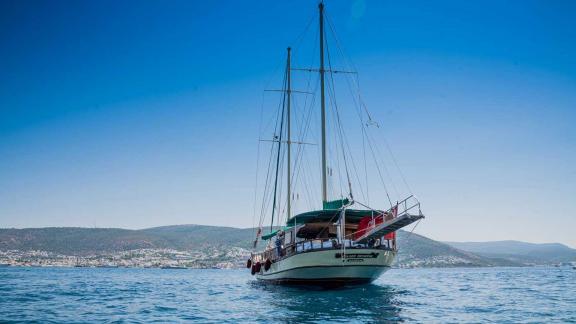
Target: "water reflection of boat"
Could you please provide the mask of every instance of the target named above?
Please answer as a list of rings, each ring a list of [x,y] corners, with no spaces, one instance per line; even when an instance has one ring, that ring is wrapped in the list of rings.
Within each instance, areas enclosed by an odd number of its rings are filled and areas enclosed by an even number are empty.
[[[377,322],[397,322],[405,320],[401,317],[402,308],[397,296],[406,293],[390,286],[383,286],[376,284],[343,289],[332,289],[328,290],[317,286],[295,286],[263,285],[253,282],[252,284],[259,293],[270,297],[270,308],[283,315],[282,322],[320,322],[324,321],[335,322],[349,322],[352,317],[354,322],[372,323]]]

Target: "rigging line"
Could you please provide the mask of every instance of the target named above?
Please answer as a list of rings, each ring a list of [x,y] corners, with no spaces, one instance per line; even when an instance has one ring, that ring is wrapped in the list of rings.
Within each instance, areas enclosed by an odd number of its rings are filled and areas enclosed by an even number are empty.
[[[369,184],[367,167],[366,150],[366,146],[364,134],[364,129],[363,127],[361,128],[362,132],[362,144],[363,156],[364,164],[365,182],[366,180],[367,203],[370,204],[369,188]]]
[[[289,198],[292,204],[293,209],[294,211],[297,203],[295,199],[296,191],[298,184],[295,180],[296,178],[295,174],[300,166],[298,162],[298,155],[300,151],[304,149],[299,146],[306,146],[304,145],[296,145],[294,164],[290,176],[291,186],[291,194]],[[295,126],[296,124],[298,128],[296,133],[300,132],[304,124],[304,120],[306,116],[305,112],[301,114],[293,113],[296,120]],[[302,108],[298,102],[298,100],[293,100],[293,112],[304,112],[306,107]],[[292,143],[305,143],[297,135],[294,142],[293,140]],[[293,211],[291,215],[294,215]]]
[[[367,172],[367,166],[366,162],[367,160],[365,156],[365,149],[364,132],[365,132],[363,119],[357,103],[353,93],[351,91],[351,96],[353,100],[360,123],[360,127],[362,131],[363,148],[364,166],[366,182],[366,195],[365,195],[362,187],[361,182],[353,156],[351,154],[351,158],[354,168],[355,175],[357,180],[360,185],[360,188],[364,198],[369,201],[369,188]],[[346,79],[350,90],[351,90],[350,84],[348,79]],[[346,142],[348,147],[350,147],[347,141]]]
[[[373,208],[368,205],[362,203],[358,201],[355,201],[355,202],[364,207],[369,209],[369,210],[377,212],[381,212],[382,211]]]
[[[329,149],[331,154],[329,155],[332,156],[336,156],[336,163],[338,171],[338,176],[340,192],[340,197],[344,196],[343,195],[342,183],[343,183],[341,172],[340,161],[337,154],[333,154],[333,150]],[[336,114],[331,114],[331,116],[333,120],[332,124],[329,126],[331,127],[333,131],[332,133],[334,140],[333,142],[335,147],[335,150],[338,151],[338,136],[335,127],[336,129],[337,121],[335,115]]]
[[[311,207],[310,194],[309,190],[309,186],[306,180],[306,177],[304,177],[303,180],[302,179],[304,189],[302,195],[302,199],[304,203],[301,204],[303,205],[308,202],[308,206],[310,210],[312,209]],[[301,207],[299,203],[297,207]],[[297,213],[293,214],[296,215]],[[300,195],[298,194],[297,194],[298,196]]]
[[[310,188],[317,188],[315,187],[314,186],[313,179],[307,175],[307,171],[306,168],[302,168],[301,171],[302,175],[301,180],[302,178],[302,184],[303,184],[306,196],[306,201],[310,210],[313,209],[314,204],[313,201],[313,194],[310,190],[312,189]]]
[[[328,88],[329,97],[333,100],[331,100],[331,107],[336,111],[332,115],[332,119],[334,119],[333,128],[337,128],[338,132],[334,131],[334,135],[335,139],[338,139],[337,136],[340,135],[340,146],[342,153],[349,190],[350,197],[353,197],[351,184],[348,169],[342,136],[341,127],[341,123],[337,107],[337,103],[335,95],[334,77],[330,74],[329,77]],[[330,53],[328,45],[326,47],[327,59],[329,68],[332,69]],[[340,172],[339,159],[335,158],[338,164],[339,172],[339,176],[341,179]],[[334,142],[337,150],[338,142],[335,140]],[[342,181],[340,178],[340,188],[342,185]],[[341,197],[343,194],[341,188]],[[333,156],[337,156],[336,154]]]
[[[284,176],[283,178],[285,149],[283,145],[281,145],[280,148],[280,157],[278,167],[278,174],[279,174],[277,182],[278,184],[278,189],[276,193],[276,198],[277,196],[275,207],[276,211],[276,215],[280,216],[280,211],[281,203],[284,201],[278,197],[282,197],[283,184]],[[278,217],[275,221],[276,222],[278,221]]]
[[[339,132],[342,151],[344,157],[344,161],[346,166],[346,171],[349,187],[351,191],[351,182],[349,174],[349,169],[347,165],[346,152],[345,147],[346,147],[350,156],[350,160],[352,164],[352,170],[353,168],[355,178],[358,183],[358,187],[360,188],[360,192],[363,198],[366,199],[366,195],[360,179],[354,159],[352,155],[352,151],[345,134],[344,128],[342,125],[339,115],[339,110],[335,104],[336,109],[336,113],[338,116],[338,123],[339,129],[338,127]]]
[[[368,126],[364,124],[361,112],[357,107],[356,111],[359,119],[362,131],[363,141],[366,139],[371,150],[373,145],[370,138],[368,130]],[[374,163],[380,174],[380,179],[383,186],[386,194],[391,204],[390,195],[388,189],[382,176],[379,167],[379,161],[376,154],[372,151],[372,155]],[[390,174],[381,156],[380,157],[381,161],[382,159],[382,164],[385,169],[386,174],[390,177]],[[398,196],[398,192],[395,186],[393,181],[391,181],[393,188]],[[366,163],[366,158],[365,161]]]
[[[305,165],[304,160],[305,155],[301,154],[299,161],[298,169],[296,171],[295,179],[297,180],[302,179],[305,188],[308,195],[306,198],[311,199],[310,185],[308,183],[308,176],[306,176],[306,168],[303,166]],[[310,163],[306,163],[307,166]],[[311,202],[310,203],[312,206]]]
[[[316,98],[316,93],[319,85],[319,81],[315,82],[316,87],[314,91],[310,91],[312,76],[312,74],[308,74],[307,79],[306,86],[305,90],[314,94],[311,96],[308,116],[306,124],[302,123],[299,130],[300,141],[304,142],[310,126],[311,116]],[[301,158],[304,153],[304,147],[298,147],[296,154],[295,165],[295,169],[299,170],[297,167],[301,161]],[[297,184],[298,176],[299,176],[296,171],[293,175],[292,183]],[[314,48],[313,53],[316,53],[318,35],[315,34],[315,39],[313,47]],[[305,96],[304,103],[304,112],[308,106],[309,100],[308,96]],[[315,61],[315,56],[314,54],[312,61]]]
[[[369,188],[368,170],[367,168],[366,147],[366,140],[367,138],[366,131],[363,119],[360,112],[359,111],[358,106],[356,110],[360,122],[360,126],[362,133],[362,148],[363,156],[364,168],[364,172],[366,187],[367,196],[366,197],[368,203],[370,203]],[[384,187],[385,191],[387,191],[387,187]],[[376,165],[378,162],[375,160]]]
[[[350,143],[349,145],[348,140],[345,135],[341,135],[344,139],[344,141],[349,151],[350,157],[353,167],[355,176],[361,191],[363,197],[366,198],[362,185],[362,181],[360,181],[360,177],[358,176],[358,172],[354,158],[352,154],[352,150],[350,148]],[[339,124],[342,134],[346,133],[345,132],[341,122]],[[331,61],[329,49],[328,47],[328,60],[330,65],[331,65]],[[332,82],[333,91],[335,92],[334,80],[332,75],[331,83]],[[336,35],[332,29],[333,34],[334,38]],[[352,96],[353,100],[355,99],[353,94]],[[336,109],[338,112],[338,109],[336,105]],[[339,116],[338,119],[340,120]],[[348,78],[345,79],[348,80]]]
[[[271,184],[269,180],[272,174],[272,169],[271,164],[272,166],[273,157],[274,145],[271,145],[270,150],[269,160],[265,185],[262,203],[261,214],[259,222],[259,227],[261,227],[265,216],[265,212],[268,207],[268,195],[269,195],[268,191]],[[280,101],[277,109],[276,110],[276,121],[274,133],[277,133],[280,115],[280,109],[283,101]]]
[[[270,188],[270,184],[269,180],[272,174],[272,165],[273,157],[274,145],[271,145],[269,162],[268,165],[267,175],[265,185],[262,202],[261,213],[259,223],[259,227],[261,227],[265,217],[265,213],[268,208],[269,198],[269,197],[271,193]]]
[[[306,91],[310,91],[310,86],[313,74],[314,75],[315,75],[319,78],[320,77],[315,74],[309,73],[307,76],[306,88]],[[318,40],[319,36],[315,32],[314,35],[313,49],[312,53],[316,53],[318,45]],[[312,64],[315,65],[316,57],[316,55],[312,55]],[[305,100],[304,107],[308,106],[307,105],[308,100],[308,96],[305,96]],[[315,15],[311,18],[315,19]],[[314,95],[315,95],[316,91],[313,91]],[[318,86],[318,84],[317,83],[316,90]],[[315,100],[313,97],[311,100]]]
[[[373,123],[371,115],[362,99],[360,91],[359,80],[359,76],[357,73],[355,77],[351,76],[346,76],[345,80],[348,86],[350,93],[358,114],[361,124],[364,125],[364,121],[362,117],[361,108],[363,108],[368,118],[368,123]],[[341,55],[346,59],[347,55],[342,47],[334,30],[331,25],[332,32],[337,43],[337,47],[340,51]],[[348,57],[349,64],[355,68],[352,60]],[[355,83],[356,87],[355,88],[351,85]],[[356,95],[352,92],[356,89]]]
[[[317,94],[320,83],[320,76],[316,74],[310,73],[307,76],[307,83],[306,90],[314,94],[310,99],[307,95],[305,98],[305,107],[308,107],[308,111],[305,123],[304,125],[300,127],[299,135],[302,141],[305,140],[310,132],[316,133],[316,128],[311,128],[313,112],[315,107],[315,103],[318,97]],[[306,147],[300,147],[297,153],[296,164],[298,167],[293,175],[294,179],[293,183],[297,184],[301,178],[303,179],[306,184],[309,180],[314,182],[315,178],[306,176],[307,171],[305,167],[304,160],[309,155],[304,152],[314,152],[318,157],[320,154],[320,148],[318,145],[315,150],[309,151],[311,150],[304,151]],[[317,53],[320,34],[314,33],[313,52],[311,53]],[[314,206],[311,199],[313,199],[310,190],[313,190],[309,185],[305,185],[306,190],[308,195],[309,205]],[[317,57],[315,54],[312,57],[313,65],[316,65]],[[312,84],[314,85],[314,91],[310,91]],[[316,165],[313,163],[307,163],[307,165]],[[312,82],[314,75],[316,80],[316,81]]]
[[[303,162],[304,150],[305,148],[303,146],[298,148],[296,156],[295,167],[295,171],[293,175],[292,176],[292,180],[295,186],[299,178],[299,173],[303,166]]]
[[[299,148],[297,152],[297,157],[296,161],[294,165],[295,169],[295,171],[292,175],[292,181],[294,188],[295,189],[298,183],[297,181],[299,176],[300,170],[305,171],[305,168],[303,168],[304,162],[303,164],[304,154],[304,147]],[[308,195],[306,198],[309,200],[311,197],[309,189],[310,187],[307,183],[305,174],[304,176],[303,174],[304,189],[305,188]],[[312,205],[310,201],[308,201],[310,209],[312,209]],[[311,113],[312,109],[310,109],[310,115]],[[313,106],[309,107],[313,108]],[[306,114],[303,115],[306,116]],[[304,125],[304,123],[301,124]]]
[[[269,180],[272,173],[272,165],[273,157],[274,145],[270,145],[270,151],[268,164],[267,168],[266,177],[264,184],[265,184],[261,209],[260,215],[259,226],[260,227],[262,226],[265,210],[267,207],[267,199],[269,187],[270,185]]]
[[[280,67],[284,65],[286,63],[283,61],[279,61],[275,66],[271,75],[269,79],[266,81],[264,89],[269,89],[272,82],[276,74],[280,68]],[[266,130],[268,127],[271,123],[273,119],[270,119],[268,122],[266,127],[262,129]],[[264,95],[267,91],[264,90],[263,93],[263,98],[264,96]],[[284,73],[283,78],[285,78],[286,77]],[[259,134],[259,137],[261,137],[261,134]]]
[[[309,110],[309,117],[311,112],[316,99],[316,91],[318,87],[318,81],[314,90],[312,93],[314,93],[310,102],[310,106],[308,106],[308,96],[305,98],[304,107],[304,112],[307,106]],[[304,142],[307,129],[309,123],[310,117],[307,118],[309,119],[306,119],[308,124],[304,124],[304,121],[300,126],[299,133],[299,137],[302,142],[303,140]],[[310,89],[310,82],[311,76],[309,76],[308,83],[306,89],[308,92]]]
[[[354,103],[356,107],[360,107],[364,108],[364,110],[368,117],[368,123],[365,125],[368,126],[372,123],[376,123],[372,119],[370,114],[365,104],[362,99],[360,94],[359,83],[359,77],[356,78],[358,98],[359,101],[357,103],[355,97],[351,92]],[[399,174],[403,181],[410,194],[413,195],[412,191],[405,178],[401,170],[398,165],[396,160],[388,143],[384,137],[387,148],[392,158],[395,165],[399,172]],[[399,197],[399,192],[395,184],[392,180],[391,174],[387,167],[385,162],[380,151],[376,145],[376,154],[382,161],[386,173],[391,180],[392,188]],[[373,138],[371,141],[371,133],[370,135],[366,127],[364,127],[364,122],[361,116],[361,112],[358,112],[358,116],[363,127],[362,128],[365,133],[366,138],[370,143],[370,141],[375,142]],[[350,90],[352,93],[352,86],[350,83],[350,79],[346,78]],[[375,125],[379,128],[378,124]],[[377,161],[376,157],[373,158]],[[373,145],[371,142],[369,145]]]
[[[295,42],[295,47],[299,47],[301,41],[303,41],[304,36],[308,30],[314,20],[315,15],[311,15],[311,16],[305,29],[299,36]],[[296,158],[294,162],[294,169],[298,169],[299,156],[303,154],[304,147],[299,146],[296,153]],[[291,192],[296,186],[298,182],[291,180],[296,179],[296,175],[292,172],[290,181],[291,185]],[[308,79],[307,83],[306,92],[309,92],[310,82],[312,75],[308,75]],[[306,108],[308,100],[308,96],[305,96],[304,103],[304,109]],[[302,133],[302,126],[300,126],[300,133]],[[287,197],[292,201],[294,197]],[[313,94],[312,103],[314,100],[315,94]],[[303,137],[299,141],[304,142]],[[316,42],[314,42],[314,46],[316,46]],[[296,100],[293,101],[296,103]],[[298,54],[298,52],[295,53]],[[287,72],[290,73],[290,71]],[[305,145],[300,145],[303,146]]]
[[[377,167],[379,166],[378,161],[379,161],[378,157],[382,161],[382,165],[386,174],[390,180],[393,189],[397,196],[399,196],[398,191],[392,177],[390,172],[386,166],[385,160],[375,144],[375,140],[372,138],[367,125],[365,125],[363,120],[362,115],[357,107],[356,111],[361,124],[362,129],[365,130],[362,135],[366,135],[366,139],[368,140],[368,145],[372,151],[374,146],[376,147],[376,151],[373,155],[374,162]],[[384,182],[384,178],[382,176],[381,181],[388,196],[389,193]]]
[[[304,32],[302,32],[300,37],[302,40],[305,33],[314,20],[315,16],[316,15],[312,15]],[[295,169],[296,169],[298,161],[298,157],[301,153],[300,152],[305,148],[301,147],[298,147],[296,154],[295,165],[294,164]],[[306,92],[310,92],[310,83],[312,76],[310,73],[307,77],[307,81]],[[308,96],[305,96],[304,103],[304,110],[306,109],[308,101]],[[295,187],[297,181],[292,181],[295,177],[294,173],[293,175],[292,173],[292,178],[291,180]],[[315,93],[313,93],[311,101],[314,102],[315,100]],[[303,126],[300,126],[299,133],[302,134],[303,130]],[[304,142],[304,138],[302,137],[301,136],[300,141]],[[316,42],[314,42],[314,47],[317,47]],[[294,53],[298,55],[298,52]],[[296,43],[298,44],[298,40]],[[292,60],[295,61],[297,60]]]
[[[315,21],[316,16],[315,12],[314,14],[311,14],[307,24],[303,31],[298,35],[293,43],[295,45],[291,47],[293,48],[297,48],[303,40],[305,35],[309,29],[312,24],[313,21]]]
[[[346,64],[350,65],[346,67],[348,70],[357,71],[357,70],[351,59],[349,55],[344,51],[343,46],[341,46],[341,42],[340,42],[334,27],[330,18],[329,15],[324,15],[327,17],[325,17],[331,32],[334,38],[336,43],[336,47],[340,50],[341,53],[343,58],[347,60]]]
[[[352,195],[347,163],[344,150],[344,145],[342,139],[342,135],[339,128],[336,126],[340,126],[339,115],[338,117],[337,108],[335,113],[333,107],[337,107],[335,95],[334,90],[331,86],[332,85],[329,80],[327,89],[328,95],[331,100],[330,103],[330,107],[334,112],[330,115],[332,119],[332,123],[329,125],[332,130],[332,135],[334,138],[333,145],[336,152],[340,149],[342,153],[342,158],[344,161],[346,177],[347,177],[347,183],[350,190],[350,195]],[[340,190],[340,197],[344,197],[342,186],[344,182],[342,179],[342,169],[340,166],[340,160],[339,155],[332,150],[332,146],[328,146],[329,152],[329,156],[335,156],[336,164],[338,171],[338,183]],[[333,182],[333,178],[331,177],[331,189],[335,190],[336,185]]]
[[[303,181],[305,185],[307,195],[307,199],[310,210],[314,209],[314,202],[317,201],[313,198],[321,195],[319,192],[317,196],[312,192],[313,188],[319,188],[318,183],[314,181],[314,178],[306,175],[308,172],[306,168],[302,168],[303,177]]]
[[[302,126],[301,125],[300,131],[301,141],[304,141],[310,129],[310,125],[311,123],[313,110],[316,96],[314,95],[312,100],[308,109],[308,114],[306,119],[306,123]],[[300,170],[302,167],[302,161],[304,153],[304,146],[298,148],[296,155],[296,162],[295,160],[296,171],[293,176],[293,183],[297,184],[300,174]],[[316,84],[316,89],[318,88],[318,81]],[[314,93],[316,93],[315,89]]]
[[[327,124],[332,131],[327,133],[333,135],[333,140],[329,143],[333,144],[327,146],[328,150],[328,156],[333,156],[335,161],[336,166],[338,175],[338,186],[340,189],[340,197],[343,196],[343,192],[342,185],[343,181],[342,178],[339,154],[338,153],[339,149],[338,144],[338,133],[336,130],[337,121],[335,112],[331,114],[328,114],[332,120],[332,122]],[[333,107],[335,100],[332,95],[330,86],[330,82],[327,82],[327,88],[328,97],[331,99],[329,103],[329,107],[333,109]],[[329,174],[329,187],[333,190],[332,194],[334,194],[336,190],[336,186],[332,177],[332,171]],[[328,169],[333,170],[333,167]]]
[[[253,210],[252,227],[256,231],[255,227],[256,213],[257,207],[258,179],[258,175],[260,155],[261,144],[258,140],[257,151],[256,165],[255,180],[255,186],[254,195]],[[262,130],[262,124],[264,105],[264,98],[262,98],[261,105],[260,113],[259,126],[258,134],[260,137]],[[264,95],[261,96],[264,97]]]
[[[282,175],[284,171],[285,160],[286,152],[287,151],[286,146],[282,146],[282,150],[280,160],[280,166],[279,174],[281,175],[279,179],[279,190],[278,197],[282,197],[283,196],[284,184],[284,178]],[[277,208],[278,214],[277,212],[278,218],[277,216],[276,222],[277,226],[281,226],[281,221],[285,217],[281,217],[285,209],[285,204],[283,208],[284,199],[279,199],[278,202],[278,210]]]
[[[314,101],[311,101],[312,104],[308,108],[308,114],[303,114],[302,119],[298,120],[301,123],[298,123],[299,127],[297,139],[302,142],[306,141],[305,140],[310,121],[310,118],[312,111]],[[298,146],[296,153],[295,166],[295,170],[299,162],[298,157],[303,153],[304,147]],[[293,172],[291,180],[295,183],[296,176]],[[303,110],[305,113],[306,107],[305,105]],[[295,104],[299,107],[295,100]]]
[[[304,164],[304,154],[300,154],[298,158],[298,162],[297,167],[293,176],[293,180],[294,186],[296,186],[298,182],[297,181],[302,178],[301,176],[301,172],[302,174],[304,169],[305,171]],[[306,178],[304,178],[302,179],[306,180]]]
[[[276,171],[274,188],[273,205],[272,204],[271,222],[270,231],[272,232],[273,225],[274,221],[274,214],[276,205],[277,193],[278,177],[280,158],[281,145],[283,133],[284,118],[286,103],[286,93],[284,93],[282,104],[282,112],[281,117],[279,137],[278,148],[278,152],[276,162]],[[285,75],[284,82],[284,89],[286,86],[287,78]]]
[[[258,142],[257,157],[255,182],[254,205],[254,209],[253,226],[255,225],[254,223],[256,216],[257,194],[258,186],[259,182],[258,181],[258,173],[260,161],[260,154],[261,144],[259,140]],[[263,201],[260,213],[258,224],[258,228],[262,227],[263,218],[264,214],[264,203],[266,195],[268,185],[268,181],[271,169],[272,155],[270,157],[267,169],[265,184],[263,199]],[[260,117],[259,130],[259,138],[262,133],[262,129],[264,109],[264,98],[265,94],[263,92],[262,96],[262,100]],[[271,154],[273,151],[273,144],[271,147]],[[269,80],[268,83],[269,84],[271,80]]]
[[[356,101],[356,99],[352,92],[352,87],[350,83],[348,77],[346,80],[354,102],[356,108],[356,112],[359,119],[361,126],[362,131],[363,129],[363,141],[365,137],[368,141],[369,146],[372,151],[373,149],[368,130],[368,125],[365,125],[364,122],[361,111],[359,107],[360,106]],[[386,194],[390,201],[389,193],[386,185],[379,169],[378,159],[373,151],[372,153],[373,157],[376,166],[380,174],[380,178]],[[380,156],[387,175],[391,178],[388,169],[387,169],[383,159]],[[393,180],[392,183],[393,188],[398,196],[398,191],[395,186]],[[369,114],[367,118],[370,118]]]
[[[360,91],[359,81],[359,77],[357,74],[355,80],[356,86],[356,90],[358,97],[358,102],[356,101],[356,97],[353,92],[353,88],[350,81],[353,76],[346,77],[346,81],[352,97],[354,104],[356,108],[358,117],[361,124],[363,145],[365,171],[366,181],[367,190],[369,195],[369,191],[368,189],[369,183],[367,179],[367,170],[365,152],[365,139],[368,139],[368,136],[360,110],[362,106],[368,118],[367,126],[373,123],[372,118],[365,104],[362,99]],[[343,57],[348,57],[340,44],[339,40],[330,22],[329,22],[331,30],[336,40],[337,46],[341,53]],[[390,199],[388,191],[381,175],[380,170],[378,170],[380,174],[380,178],[387,196],[390,202]],[[373,155],[374,160],[377,168],[378,168],[378,162],[374,153]],[[393,188],[397,193],[397,189],[392,181]],[[386,173],[389,174],[384,162],[383,161]],[[353,67],[354,65],[351,59],[348,60]]]
[[[352,76],[347,77],[346,80],[350,90],[354,103],[358,110],[361,109],[358,107],[363,107],[368,119],[369,123],[372,123],[372,118],[365,104],[362,99],[360,89],[359,81],[359,77],[356,73],[356,79],[355,77],[356,85],[356,89],[358,97],[358,102],[356,102],[356,98],[352,92],[352,85],[350,84],[350,80]],[[337,47],[344,58],[348,60],[349,63],[355,71],[356,69],[352,60],[346,53],[341,45],[333,26],[330,20],[328,20],[329,27],[336,41]],[[364,122],[360,112],[358,111],[358,114],[362,126],[363,134],[364,132]],[[388,194],[386,187],[384,185],[387,196]],[[363,135],[363,143],[364,141],[364,133]],[[396,190],[394,184],[393,184],[395,191]],[[376,158],[375,163],[377,164]],[[366,163],[366,158],[364,162]],[[368,187],[368,180],[367,185]]]
[[[344,129],[339,115],[339,111],[336,103],[335,96],[335,91],[334,80],[333,75],[330,79],[329,88],[331,83],[332,88],[332,92],[333,102],[336,112],[339,127],[340,131],[340,135],[342,142],[342,150],[346,167],[346,171],[351,198],[353,198],[352,193],[352,187],[348,170],[345,151],[344,150],[344,143],[350,153],[350,157],[353,168],[363,197],[365,197],[364,193],[359,176],[357,170],[350,146],[346,137]],[[331,69],[331,58],[330,53],[328,48],[327,50],[328,63]]]
[[[300,124],[298,137],[300,141],[304,142],[306,137],[306,136],[309,126],[311,118],[312,109],[315,102],[315,96],[314,94],[312,101],[311,99],[310,105],[308,108],[308,115],[304,114],[303,118],[301,119],[302,123]],[[307,107],[306,108],[307,103],[305,102],[304,108],[303,110],[305,111]],[[303,149],[304,148],[298,147],[299,151]],[[316,86],[315,90],[315,92],[317,88]],[[305,117],[308,116],[307,118]]]
[[[400,176],[409,192],[412,195],[414,195],[411,188],[405,178],[402,171],[399,166],[398,167],[397,161],[392,151],[388,142],[384,136],[382,136],[388,151],[398,171]]]
[[[261,216],[260,223],[262,223],[265,216],[265,211],[267,210],[269,201],[268,202],[268,197],[270,194],[268,191],[271,184],[268,179],[271,177],[272,173],[271,165],[273,160],[273,155],[272,153],[274,149],[274,145],[271,145],[270,150],[269,160],[268,171],[265,183],[265,187],[262,204],[261,212]],[[276,121],[275,125],[274,134],[278,134],[278,129],[281,115],[280,112],[284,101],[280,100],[277,107],[276,112]],[[284,73],[284,78],[283,83],[286,83],[286,76]]]
[[[352,59],[346,52],[341,44],[331,20],[327,18],[329,28],[335,40],[337,49],[339,50],[346,64],[350,64],[346,68],[354,71],[358,71]],[[359,77],[357,73],[355,78],[357,87],[356,88],[360,105],[366,113],[369,121],[373,121],[371,115],[363,101],[361,97],[359,82]],[[351,78],[353,76],[347,76]]]
[[[326,192],[327,198],[329,201],[329,198],[335,189],[334,188],[334,184],[330,175],[329,169],[330,169],[328,161],[327,160],[326,167],[327,171],[326,172],[326,185],[327,187]],[[332,147],[327,140],[326,148],[326,152],[327,152],[326,156],[339,156],[335,154]],[[328,125],[328,127],[326,130],[326,135],[328,139],[329,134],[329,130],[328,128],[332,126]]]
[[[346,79],[347,84],[356,109],[357,116],[359,120],[362,133],[363,156],[364,162],[364,168],[366,185],[367,195],[367,201],[370,202],[369,195],[369,184],[367,167],[366,148],[366,142],[367,136],[366,132],[367,132],[365,123],[361,113],[360,104],[356,101],[349,78]],[[361,100],[359,93],[358,92],[359,99],[357,100]],[[367,115],[370,121],[370,116],[368,113]],[[376,160],[373,162],[378,163]]]
[[[310,91],[310,84],[312,76],[313,75],[309,74],[307,80],[306,90],[307,92],[311,92],[312,94],[310,101],[312,103],[310,107],[312,107],[312,106],[315,101],[316,96],[315,91]],[[304,138],[303,133],[305,130],[304,123],[300,124],[299,125],[299,133],[298,135],[300,139],[300,141],[304,141]],[[303,106],[305,111],[308,106],[308,96],[305,96],[304,100],[304,104]],[[306,116],[305,113],[304,116]],[[301,149],[303,148],[298,148]]]
[[[391,186],[395,193],[398,199],[400,196],[399,191],[396,186],[394,179],[392,177],[391,173],[386,165],[385,161],[382,154],[377,145],[373,144],[375,148],[376,152],[376,155],[381,159],[384,170],[386,174],[390,179]],[[372,143],[375,143],[375,140],[369,132],[366,133],[370,136],[368,136],[369,142],[372,141]]]
[[[422,218],[418,220],[410,232],[407,238],[410,238],[412,235],[414,231],[422,219]]]
[[[333,79],[328,82],[328,92],[331,99],[331,107],[334,113],[331,116],[333,120],[332,126],[335,146],[338,152],[338,144],[340,141],[340,149],[342,153],[342,157],[344,162],[346,175],[347,179],[347,183],[350,190],[350,195],[352,195],[351,188],[351,183],[348,171],[348,167],[346,159],[343,140],[342,141],[341,124],[339,117],[335,94]],[[340,190],[340,196],[343,197],[342,185],[344,182],[342,179],[340,163],[340,159],[336,157],[339,178]],[[360,188],[363,196],[364,194],[361,187]],[[330,65],[329,54],[328,56],[328,61]],[[338,154],[332,154],[337,157],[338,157]],[[336,107],[336,109],[333,108]]]
[[[375,163],[380,179],[384,187],[386,195],[389,201],[391,207],[393,206],[392,201],[389,194],[381,172],[378,163]],[[376,162],[378,161],[375,155],[372,145],[371,146],[369,142],[369,147],[372,154],[373,158]],[[369,139],[368,136],[367,139]]]
[[[278,116],[282,100],[280,100],[276,112],[276,118],[273,118],[273,116],[270,117],[266,125],[263,129],[263,131],[265,131],[269,129],[271,124],[274,122],[272,121],[276,121],[274,131],[276,132],[278,125],[277,126],[278,120]],[[258,138],[262,138],[262,133],[260,133]],[[266,92],[267,91],[263,91],[264,95]]]

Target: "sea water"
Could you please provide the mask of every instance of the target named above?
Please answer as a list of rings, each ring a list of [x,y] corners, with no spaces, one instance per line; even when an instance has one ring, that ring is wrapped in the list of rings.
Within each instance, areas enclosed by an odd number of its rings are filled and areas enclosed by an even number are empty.
[[[576,322],[576,271],[571,268],[467,268],[445,269],[392,269],[373,284],[333,290],[299,288],[260,284],[247,270],[138,269],[72,268],[29,268],[7,267],[0,269],[0,322],[21,321],[54,322],[229,322],[388,322],[392,321],[453,323],[470,322],[514,323],[523,322],[541,323],[562,322]]]

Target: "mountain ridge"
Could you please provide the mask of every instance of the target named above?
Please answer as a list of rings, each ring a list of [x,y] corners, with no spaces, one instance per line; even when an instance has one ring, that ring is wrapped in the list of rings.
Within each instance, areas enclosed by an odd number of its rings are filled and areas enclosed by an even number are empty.
[[[43,251],[65,255],[86,256],[141,249],[170,249],[182,251],[228,251],[232,248],[250,249],[256,229],[190,224],[183,225],[171,225],[140,229],[102,228],[65,227],[22,228],[0,229],[0,250]],[[477,253],[438,241],[433,240],[419,234],[399,231],[398,236],[399,253],[397,259],[397,267],[436,267],[459,266],[519,266],[527,264],[525,259],[496,254]]]
[[[511,240],[503,240],[499,241],[479,242],[444,242],[452,247],[486,257],[491,257],[504,258],[526,264],[546,264],[555,263],[572,262],[576,260],[576,250],[560,243],[534,243]]]

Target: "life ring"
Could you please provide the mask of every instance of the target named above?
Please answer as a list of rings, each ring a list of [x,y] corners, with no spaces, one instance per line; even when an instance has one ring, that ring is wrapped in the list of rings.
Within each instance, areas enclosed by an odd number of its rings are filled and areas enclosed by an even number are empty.
[[[271,263],[270,259],[267,259],[264,265],[264,270],[267,271],[270,269],[272,262]]]
[[[256,267],[257,266],[253,265],[251,267],[251,275],[255,275],[256,273]]]
[[[247,263],[246,267],[248,268],[251,268],[252,264],[252,263],[251,259],[249,259],[248,258]]]
[[[255,266],[255,270],[257,274],[258,273],[261,271],[261,263],[259,262],[257,262]]]

